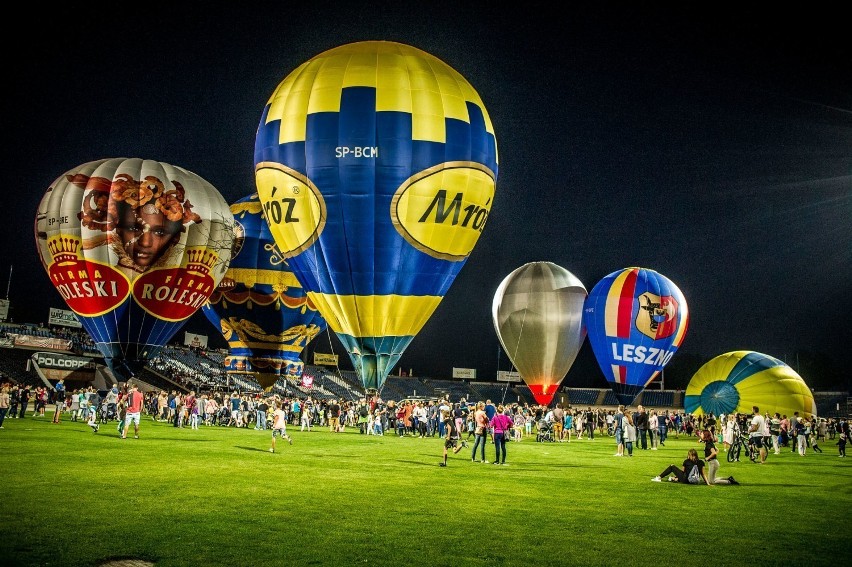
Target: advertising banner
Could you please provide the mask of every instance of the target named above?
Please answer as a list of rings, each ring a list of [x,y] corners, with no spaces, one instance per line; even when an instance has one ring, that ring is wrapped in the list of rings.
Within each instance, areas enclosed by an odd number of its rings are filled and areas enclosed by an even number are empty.
[[[468,368],[459,368],[453,367],[452,376],[453,378],[468,379],[476,379],[476,369]]]
[[[521,377],[518,371],[497,371],[497,381],[506,382],[521,382]]]
[[[96,366],[95,362],[91,359],[66,355],[65,354],[48,352],[37,352],[30,357],[35,361],[38,366],[43,369],[51,369],[72,370],[83,369],[94,370]]]
[[[189,347],[206,349],[208,344],[208,336],[187,332],[185,332],[185,338],[184,345]]]
[[[78,328],[82,328],[82,324],[73,311],[54,308],[50,308],[48,321],[49,325],[54,325]]]
[[[55,338],[36,337],[30,335],[10,334],[14,339],[14,343],[16,347],[33,348],[45,348],[57,350],[72,350],[72,344],[70,340]]]
[[[320,353],[314,352],[314,365],[319,365],[338,366],[338,356],[332,354]]]

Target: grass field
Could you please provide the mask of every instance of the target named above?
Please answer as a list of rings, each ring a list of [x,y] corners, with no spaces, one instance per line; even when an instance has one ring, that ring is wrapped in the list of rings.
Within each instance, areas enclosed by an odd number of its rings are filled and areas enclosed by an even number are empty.
[[[681,464],[689,447],[700,448],[693,438],[670,439],[659,451],[635,450],[632,458],[615,458],[613,439],[606,437],[560,444],[525,441],[508,444],[507,467],[472,463],[468,449],[450,457],[448,468],[440,468],[442,440],[367,436],[350,429],[341,435],[318,429],[309,433],[289,428],[295,443],[278,442],[278,453],[269,453],[270,432],[216,427],[179,429],[144,418],[139,439],[119,439],[114,424],[105,424],[96,435],[83,423],[29,417],[6,421],[0,433],[3,497],[0,512],[0,565],[97,565],[114,558],[140,558],[160,566],[321,565],[484,565],[841,565],[850,563],[852,548],[849,525],[852,509],[852,458],[840,459],[833,441],[823,442],[824,453],[802,457],[787,450],[763,464],[722,462],[721,476],[735,475],[741,486],[687,486],[649,481],[670,463]],[[487,445],[486,459],[493,460],[493,445]]]

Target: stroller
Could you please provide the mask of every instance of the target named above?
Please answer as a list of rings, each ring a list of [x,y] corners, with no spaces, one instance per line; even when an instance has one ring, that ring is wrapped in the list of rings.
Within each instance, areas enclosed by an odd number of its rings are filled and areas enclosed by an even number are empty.
[[[536,442],[554,442],[555,440],[553,434],[553,425],[549,423],[543,419],[538,422],[537,429],[538,432],[536,438]]]

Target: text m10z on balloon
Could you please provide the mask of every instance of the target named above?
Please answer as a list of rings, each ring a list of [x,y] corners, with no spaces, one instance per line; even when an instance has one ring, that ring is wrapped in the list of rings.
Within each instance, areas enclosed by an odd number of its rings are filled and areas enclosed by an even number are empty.
[[[352,157],[359,158],[378,158],[378,148],[369,146],[359,147],[348,147],[344,146],[342,147],[336,147],[335,152],[335,157],[340,158]]]

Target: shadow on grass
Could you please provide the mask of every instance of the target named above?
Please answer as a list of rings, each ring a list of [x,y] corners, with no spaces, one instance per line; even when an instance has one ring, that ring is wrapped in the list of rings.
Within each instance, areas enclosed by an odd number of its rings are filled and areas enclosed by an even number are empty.
[[[235,448],[250,451],[264,452],[269,453],[269,448],[263,449],[255,447],[238,446],[234,446]]]

